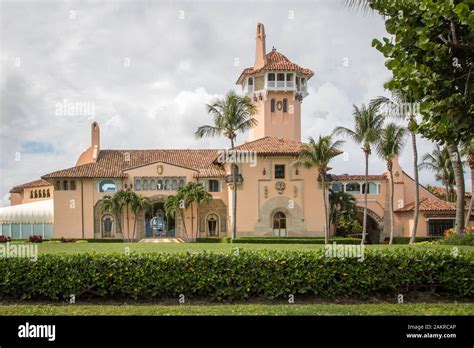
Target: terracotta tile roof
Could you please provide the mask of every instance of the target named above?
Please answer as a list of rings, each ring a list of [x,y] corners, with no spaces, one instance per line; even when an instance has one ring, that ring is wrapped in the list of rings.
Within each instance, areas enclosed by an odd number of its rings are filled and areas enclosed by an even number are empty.
[[[112,177],[127,177],[125,170],[158,162],[162,162],[196,170],[199,177],[217,177],[225,175],[225,171],[221,167],[214,164],[213,162],[217,155],[219,150],[216,149],[206,150],[184,149],[186,150],[100,150],[97,162],[76,166],[44,175],[43,179],[70,177],[87,177],[91,178]]]
[[[431,184],[430,188],[432,191],[430,191],[443,200],[445,196],[446,198],[446,189],[442,187],[436,186],[432,186]],[[468,199],[472,197],[472,193],[470,192],[465,192],[465,198]]]
[[[253,67],[251,67],[244,69],[237,82],[238,85],[241,82],[243,77],[255,74],[266,71],[293,71],[305,75],[309,78],[314,75],[313,71],[309,69],[303,68],[296,64],[292,62],[285,56],[279,52],[275,48],[266,55],[267,62],[263,67],[256,69]]]
[[[365,175],[356,175],[342,174],[340,175],[332,175],[332,179],[338,181],[365,181]],[[381,174],[383,175],[368,175],[368,180],[375,181],[383,181],[387,180],[387,178],[385,174]]]
[[[450,202],[445,201],[440,199],[424,198],[420,200],[420,211],[434,212],[451,211],[456,211],[456,203]],[[395,212],[406,212],[413,211],[415,206],[415,202],[407,203],[404,207],[395,210]]]
[[[262,138],[236,146],[235,149],[237,151],[254,151],[261,155],[298,155],[301,149],[303,143],[281,138],[267,136]]]
[[[13,187],[10,191],[10,193],[19,193],[24,190],[22,189],[28,188],[41,187],[48,186],[52,185],[47,181],[42,179],[38,179],[40,180],[37,180],[29,182],[19,185]]]

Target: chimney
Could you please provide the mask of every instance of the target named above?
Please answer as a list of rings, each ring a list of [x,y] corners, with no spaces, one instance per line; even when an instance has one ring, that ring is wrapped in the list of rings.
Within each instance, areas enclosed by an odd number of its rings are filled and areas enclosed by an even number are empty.
[[[258,23],[257,27],[256,40],[256,52],[254,68],[257,69],[263,67],[266,63],[266,57],[265,36],[266,38],[264,26],[262,23]]]
[[[100,150],[100,131],[99,126],[97,122],[93,122],[91,125],[91,142],[92,154],[92,158],[94,162],[96,161]]]

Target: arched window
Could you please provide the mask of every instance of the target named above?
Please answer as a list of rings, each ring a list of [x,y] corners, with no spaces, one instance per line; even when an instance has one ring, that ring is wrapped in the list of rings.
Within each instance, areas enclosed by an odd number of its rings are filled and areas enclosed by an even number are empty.
[[[141,190],[142,184],[141,185],[141,180],[139,179],[135,179],[135,190]]]
[[[351,183],[347,183],[345,187],[345,191],[346,193],[355,194],[360,194],[361,190],[361,187],[359,183],[355,182],[349,182]]]
[[[273,228],[275,237],[286,237],[286,215],[282,212],[279,211],[274,214],[273,219]]]
[[[177,181],[178,180],[174,179],[172,181],[172,190],[177,190]]]
[[[150,182],[150,190],[155,190],[156,188],[156,186],[155,179],[151,179]]]
[[[63,183],[63,190],[68,190],[69,188],[69,182],[66,180],[64,180]]]
[[[163,190],[163,184],[162,179],[158,179],[157,184],[157,189],[159,190]]]
[[[40,190],[38,190],[38,198],[42,198],[42,191]]]
[[[114,237],[114,220],[112,216],[110,215],[104,215],[102,218],[102,236],[105,238],[109,237]]]
[[[272,98],[270,103],[271,105],[271,112],[275,112],[275,99]]]
[[[166,190],[170,190],[171,188],[171,183],[169,179],[166,179],[164,185],[165,186],[164,189]]]
[[[283,112],[287,112],[288,110],[288,101],[285,97],[283,100]]]
[[[116,183],[112,180],[103,180],[99,182],[99,192],[116,192]]]
[[[76,184],[75,180],[72,180],[70,183],[70,190],[76,190]]]
[[[46,197],[46,190],[44,189],[43,188],[42,197]]]
[[[378,192],[378,186],[377,184],[373,182],[369,182],[368,185],[368,194],[377,194]],[[362,193],[365,193],[365,184],[366,183],[362,184]]]
[[[180,179],[182,180],[179,180],[179,188],[181,188],[185,186],[185,182],[184,179]]]
[[[34,198],[34,194],[33,191],[30,191],[30,199]]]
[[[50,197],[50,191],[48,188],[46,192],[47,197]]]
[[[213,213],[207,216],[207,228],[208,236],[211,237],[217,237],[219,234],[219,219],[217,215]]]
[[[254,78],[250,77],[248,79],[248,90],[249,92],[253,92],[254,88],[253,83],[253,79]]]
[[[38,198],[38,193],[36,189],[34,192],[34,198]]]
[[[142,188],[143,190],[147,190],[149,189],[148,180],[146,179],[143,180]]]
[[[332,183],[331,188],[332,191],[335,192],[344,192],[344,185],[341,183]]]
[[[58,181],[55,181],[55,190],[59,191],[61,188],[61,184],[60,180],[56,180]]]

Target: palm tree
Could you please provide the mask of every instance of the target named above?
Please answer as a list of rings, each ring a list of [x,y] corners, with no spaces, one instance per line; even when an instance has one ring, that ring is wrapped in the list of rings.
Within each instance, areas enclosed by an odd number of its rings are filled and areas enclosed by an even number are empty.
[[[467,157],[466,161],[470,169],[471,185],[471,192],[474,192],[474,136],[470,140],[462,144],[462,148],[461,153]],[[474,196],[471,195],[471,197],[467,211],[465,221],[465,227],[468,227],[471,215],[473,211],[473,204]]]
[[[190,182],[183,187],[182,190],[185,203],[186,206],[190,205],[191,211],[191,236],[193,240],[196,240],[198,232],[196,230],[196,236],[194,236],[194,213],[193,211],[195,203],[198,208],[202,203],[209,203],[212,201],[212,197],[210,193],[204,188],[202,184]]]
[[[238,132],[242,133],[249,130],[257,125],[257,121],[253,116],[257,111],[250,98],[238,96],[235,92],[231,91],[224,98],[207,105],[208,113],[213,119],[213,125],[206,125],[199,127],[195,134],[197,138],[202,138],[205,136],[219,136],[223,135],[229,139],[231,144],[231,150],[233,153]],[[233,196],[232,236],[235,239],[237,235],[236,217],[237,211],[237,184],[238,168],[237,164],[232,161],[231,168]]]
[[[142,213],[146,213],[151,211],[152,210],[152,206],[149,201],[148,197],[146,197],[139,195],[132,191],[132,195],[130,207],[131,211],[134,215],[133,234],[133,238],[131,239],[135,240],[136,226],[137,217]]]
[[[122,206],[125,210],[126,214],[127,228],[127,239],[129,243],[131,241],[130,236],[130,228],[129,224],[130,216],[129,217],[130,207],[134,198],[134,192],[130,189],[126,189],[128,190],[122,190],[118,191],[115,195],[120,202],[121,202]]]
[[[446,201],[453,201],[454,185],[455,184],[454,177],[454,171],[452,165],[450,156],[448,151],[446,147],[441,147],[437,144],[435,144],[435,148],[432,153],[425,153],[422,157],[422,161],[418,166],[420,170],[427,170],[433,172],[435,175],[435,179],[443,184],[446,192],[445,197]]]
[[[166,213],[168,218],[172,218],[176,219],[176,215],[179,213],[183,222],[184,230],[187,241],[189,238],[187,232],[187,230],[183,211],[185,207],[185,202],[183,189],[181,187],[176,194],[177,195],[172,195],[168,196],[166,200],[164,205]]]
[[[447,143],[446,147],[449,153],[453,170],[456,187],[456,207],[455,224],[454,229],[455,233],[460,233],[464,226],[465,200],[465,187],[463,165],[458,147],[458,145],[451,143]]]
[[[405,120],[408,113],[408,128],[410,131],[412,145],[414,178],[415,184],[415,209],[414,222],[411,233],[410,244],[414,243],[416,237],[418,222],[420,200],[419,197],[419,186],[418,159],[418,155],[416,137],[416,133],[414,129],[416,122],[413,107],[406,108],[407,105],[413,105],[413,103],[407,103],[407,99],[400,93],[392,93],[392,98],[381,96],[374,98],[369,105],[381,110],[386,111],[388,116]]]
[[[296,160],[293,165],[297,167],[303,166],[308,169],[317,168],[322,183],[323,191],[324,213],[325,218],[324,229],[325,244],[328,244],[329,230],[329,222],[327,189],[326,178],[328,170],[328,165],[331,159],[342,153],[340,150],[343,141],[333,141],[332,136],[319,136],[317,143],[311,136],[308,144],[303,144],[297,159]]]
[[[356,200],[353,195],[346,193],[341,191],[337,192],[330,190],[329,196],[330,216],[330,221],[335,228],[335,232],[337,232],[338,223],[341,217],[346,216],[350,217],[355,219],[357,212]]]
[[[364,104],[360,109],[354,105],[354,112],[353,112],[355,124],[355,129],[353,130],[343,127],[336,127],[333,133],[337,135],[341,134],[350,137],[355,142],[362,145],[362,149],[365,156],[365,178],[364,201],[363,227],[361,244],[365,244],[367,227],[367,221],[368,199],[367,195],[368,191],[368,163],[371,152],[371,145],[377,143],[384,120],[384,116],[378,113],[378,109],[373,106],[366,107]]]
[[[121,219],[123,210],[123,206],[122,202],[117,195],[111,196],[107,195],[102,198],[100,207],[101,213],[105,213],[106,212],[112,214],[117,222],[118,230],[121,234],[122,231],[121,226]]]
[[[380,157],[386,161],[388,170],[390,175],[390,220],[391,224],[390,229],[390,237],[389,244],[393,244],[394,224],[394,187],[393,164],[394,158],[399,156],[405,144],[406,129],[390,122],[381,132],[380,137],[376,145],[377,152]]]

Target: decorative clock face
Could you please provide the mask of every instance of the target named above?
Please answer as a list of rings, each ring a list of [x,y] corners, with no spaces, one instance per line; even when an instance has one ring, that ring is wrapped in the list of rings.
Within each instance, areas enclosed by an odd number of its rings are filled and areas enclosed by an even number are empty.
[[[282,110],[283,103],[281,102],[283,101],[279,101],[276,103],[277,107],[278,110]]]

